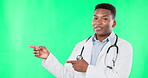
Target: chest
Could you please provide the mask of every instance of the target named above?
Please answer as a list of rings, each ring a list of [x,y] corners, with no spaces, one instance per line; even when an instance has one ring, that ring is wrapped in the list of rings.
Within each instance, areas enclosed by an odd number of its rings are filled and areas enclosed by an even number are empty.
[[[105,46],[104,44],[104,46],[100,52],[100,54],[98,56],[96,63],[96,65],[104,65],[112,63],[112,59],[116,58],[117,54],[116,56],[117,48],[115,47],[111,47],[111,45],[108,41],[108,44],[107,42]],[[86,43],[84,46],[84,51],[83,49],[82,55],[85,61],[86,60],[90,65],[92,51],[93,45],[92,43]],[[81,54],[81,51],[83,46],[79,47],[77,51],[78,51],[79,54]]]

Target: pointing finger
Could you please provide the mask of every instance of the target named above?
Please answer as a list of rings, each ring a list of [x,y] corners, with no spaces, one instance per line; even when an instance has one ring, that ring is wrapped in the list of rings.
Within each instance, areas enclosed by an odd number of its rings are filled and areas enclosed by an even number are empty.
[[[36,51],[40,49],[38,46],[31,45],[27,46],[35,49],[33,50]]]
[[[34,47],[36,46],[30,45],[27,47],[36,48]]]
[[[76,61],[68,61],[65,63],[72,63],[73,64],[78,62]]]

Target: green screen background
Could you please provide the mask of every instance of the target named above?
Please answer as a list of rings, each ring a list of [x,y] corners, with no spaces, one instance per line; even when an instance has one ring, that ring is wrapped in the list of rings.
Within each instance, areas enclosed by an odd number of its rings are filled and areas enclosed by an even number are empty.
[[[105,2],[113,4],[117,10],[117,14],[116,18],[117,24],[114,30],[119,37],[124,39],[128,41],[132,44],[134,50],[133,57],[133,64],[131,73],[129,78],[148,78],[148,61],[147,63],[148,57],[147,53],[148,49],[148,41],[147,43],[148,38],[147,31],[148,21],[147,23],[148,18],[147,13],[148,15],[148,0],[0,0],[0,58],[0,78],[56,78],[45,69],[41,65],[42,59],[36,58],[33,53],[32,49],[28,47],[28,45],[45,46],[52,52],[63,65],[70,54],[75,45],[80,41],[87,38],[91,35],[93,35],[93,31],[91,25],[91,21],[93,14],[95,5],[99,3],[103,3]]]

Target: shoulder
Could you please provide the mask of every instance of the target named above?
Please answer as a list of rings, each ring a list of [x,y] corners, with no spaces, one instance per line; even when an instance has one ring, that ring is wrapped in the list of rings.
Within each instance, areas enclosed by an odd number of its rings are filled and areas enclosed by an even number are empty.
[[[132,47],[131,43],[130,43],[127,41],[123,39],[119,38],[118,39],[117,46],[119,46],[120,50],[124,50],[132,52]]]
[[[92,43],[92,40],[93,36],[91,36],[77,43],[78,46],[81,46],[85,44],[86,43],[90,43],[88,44]]]
[[[83,43],[85,43],[87,39],[85,39],[81,41],[76,44],[76,46],[81,46],[85,44]]]
[[[127,41],[121,38],[118,38],[118,43],[117,44],[121,45],[125,45],[128,46],[126,45],[131,46],[131,44]]]

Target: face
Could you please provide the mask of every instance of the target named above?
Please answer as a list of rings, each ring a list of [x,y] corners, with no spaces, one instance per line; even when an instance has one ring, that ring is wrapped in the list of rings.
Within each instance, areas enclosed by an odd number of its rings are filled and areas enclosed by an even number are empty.
[[[92,24],[94,31],[96,34],[96,35],[101,36],[105,36],[109,35],[112,31],[113,27],[114,28],[116,24],[116,22],[113,18],[110,10],[104,9],[96,9],[94,13],[93,19],[92,20]]]

